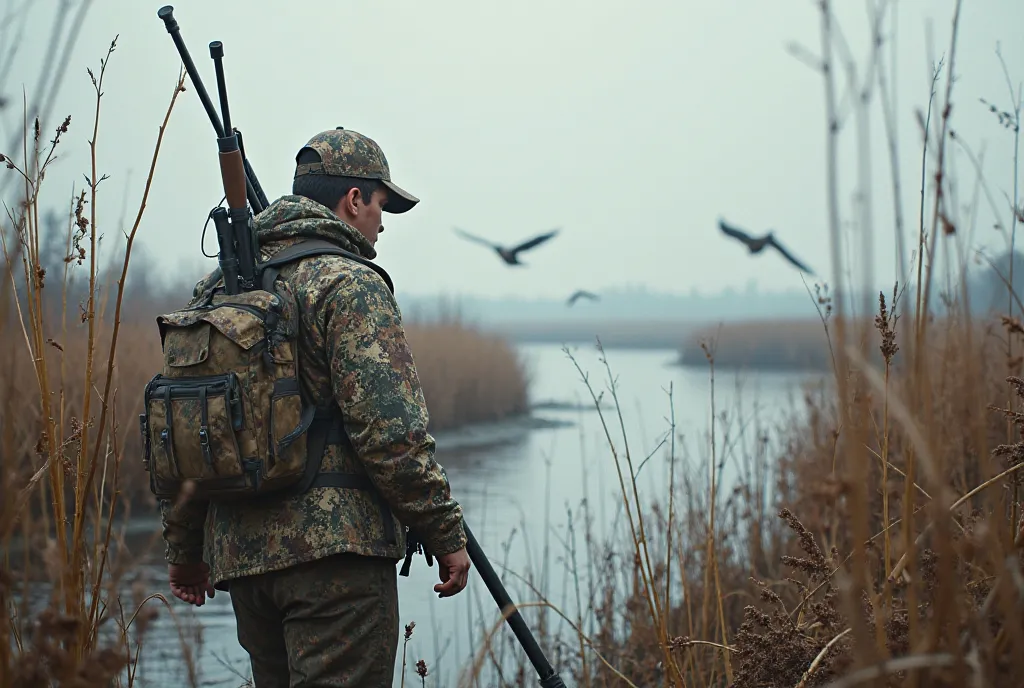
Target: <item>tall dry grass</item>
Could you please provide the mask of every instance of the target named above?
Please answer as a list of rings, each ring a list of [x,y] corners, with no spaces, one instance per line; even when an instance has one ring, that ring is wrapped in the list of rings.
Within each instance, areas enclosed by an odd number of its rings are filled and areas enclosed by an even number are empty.
[[[561,619],[541,640],[568,685],[791,687],[1019,685],[1024,672],[1024,537],[1020,486],[1024,458],[1022,299],[1008,287],[1003,314],[973,313],[966,275],[974,208],[986,202],[997,218],[1011,252],[1018,221],[1024,220],[1017,177],[1021,95],[999,54],[1011,105],[991,108],[1006,133],[1001,142],[1013,151],[1012,189],[1003,204],[979,170],[970,209],[955,204],[950,160],[954,147],[976,161],[963,132],[953,128],[960,1],[950,18],[951,40],[929,86],[928,106],[920,114],[920,179],[900,179],[890,68],[888,5],[868,4],[873,38],[868,65],[857,65],[835,19],[832,1],[821,0],[819,53],[814,62],[824,85],[827,216],[834,275],[847,275],[853,257],[870,266],[875,256],[866,230],[847,241],[840,205],[839,177],[849,172],[858,180],[857,224],[871,227],[868,114],[880,107],[896,200],[892,221],[900,280],[879,291],[873,320],[857,317],[845,305],[853,284],[835,284],[835,301],[823,314],[815,355],[827,363],[828,383],[810,387],[787,423],[767,428],[750,418],[726,418],[710,396],[712,424],[695,459],[680,457],[670,411],[670,444],[662,450],[672,478],[657,493],[641,493],[636,476],[640,458],[627,449],[624,425],[597,402],[616,387],[610,368],[604,391],[585,379],[604,425],[623,513],[617,534],[601,541],[593,536],[591,507],[584,501],[571,521],[574,534],[561,558],[588,562],[584,568],[567,567],[570,582],[562,600],[536,586],[536,570],[521,571],[524,614],[540,604]],[[497,626],[484,629],[476,660],[466,666],[460,685],[535,685],[535,676],[517,653],[511,666],[500,664],[495,646],[515,645]],[[922,189],[917,217],[902,210],[899,190],[912,185]],[[839,138],[852,126],[858,156],[849,162],[839,159]],[[719,356],[714,338],[699,343],[713,383]],[[744,445],[738,434],[751,423],[758,442]],[[917,240],[908,248],[901,232],[913,223]],[[736,476],[721,484],[727,463]]]
[[[114,373],[126,272],[152,184],[164,132],[184,83],[181,76],[175,85],[166,114],[159,128],[143,196],[126,243],[106,343],[99,334],[107,327],[99,320],[97,234],[99,190],[105,179],[96,166],[105,71],[117,44],[114,38],[97,71],[87,70],[95,91],[95,110],[89,142],[90,166],[85,173],[86,187],[74,195],[74,230],[69,233],[66,266],[76,262],[87,273],[88,293],[75,318],[80,324],[77,346],[69,344],[69,318],[54,323],[49,317],[54,291],[67,314],[66,281],[46,270],[40,258],[43,238],[41,211],[47,204],[44,177],[71,125],[69,116],[51,129],[40,117],[26,123],[21,155],[10,150],[2,159],[8,174],[17,176],[15,196],[7,200],[8,220],[0,230],[5,260],[2,320],[10,343],[17,342],[26,355],[18,356],[12,349],[4,361],[3,474],[3,507],[0,513],[0,541],[4,542],[0,586],[5,621],[0,626],[0,680],[4,686],[99,685],[118,680],[126,670],[131,683],[133,659],[132,637],[143,629],[150,612],[143,601],[126,610],[117,594],[111,548],[116,541],[115,524],[125,514],[120,467],[124,456],[118,419],[119,401]],[[25,557],[20,581],[11,566],[12,537],[19,533],[26,548],[35,547],[36,557]],[[79,360],[66,360],[63,342],[80,354]],[[44,566],[29,574],[30,563],[41,559]],[[77,390],[65,384],[72,379],[80,380]],[[41,579],[39,588],[32,589],[28,581]],[[54,137],[44,138],[44,126]]]
[[[138,424],[143,386],[163,366],[154,316],[184,303],[192,284],[172,287],[166,294],[132,287],[129,275],[147,267],[131,260],[150,192],[161,193],[154,179],[162,140],[185,80],[180,74],[156,138],[145,189],[126,240],[106,269],[97,244],[106,222],[106,177],[97,166],[97,150],[103,146],[101,119],[106,68],[116,49],[116,37],[97,69],[88,71],[96,93],[94,118],[88,127],[90,160],[85,187],[66,200],[48,189],[45,178],[73,125],[68,118],[49,125],[42,115],[27,123],[21,151],[3,152],[9,216],[0,225],[4,261],[0,288],[0,424],[0,687],[134,685],[144,634],[156,613],[174,614],[174,608],[162,594],[141,595],[124,581],[136,563],[124,543],[128,523],[154,506],[141,463]],[[431,431],[521,414],[527,409],[527,373],[514,348],[502,339],[483,334],[454,318],[440,323],[410,323],[407,330],[431,413]],[[55,240],[48,210],[69,208],[64,236]],[[188,647],[181,648],[191,683],[199,679]]]

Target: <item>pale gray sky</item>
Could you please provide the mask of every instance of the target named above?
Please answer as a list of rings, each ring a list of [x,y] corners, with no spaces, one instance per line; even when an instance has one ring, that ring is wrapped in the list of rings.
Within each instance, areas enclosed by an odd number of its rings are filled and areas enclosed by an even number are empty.
[[[271,200],[289,191],[295,152],[316,131],[341,125],[375,137],[389,157],[395,181],[423,199],[419,207],[404,216],[386,216],[378,257],[402,292],[562,297],[577,287],[598,290],[632,283],[663,291],[743,289],[753,277],[763,290],[803,289],[799,275],[774,254],[750,260],[743,248],[718,234],[718,216],[757,231],[770,225],[798,256],[832,279],[826,222],[823,89],[821,77],[785,51],[793,41],[820,52],[819,18],[815,2],[649,0],[482,3],[260,2],[174,2],[182,33],[214,99],[217,92],[208,42],[223,40],[233,123],[243,131],[250,160]],[[86,19],[55,110],[43,129],[49,134],[66,113],[74,118],[59,161],[47,178],[50,199],[63,202],[87,169],[94,101],[86,67],[96,69],[113,35],[121,34],[106,77],[99,138],[98,167],[112,178],[100,186],[101,228],[113,239],[126,182],[135,208],[180,60],[156,12],[161,2],[96,0]],[[985,146],[985,170],[998,203],[1012,190],[1012,139],[978,101],[982,97],[1009,108],[1008,90],[994,49],[1000,40],[1015,85],[1024,79],[1024,45],[1015,40],[1024,21],[1024,4],[1016,0],[973,0],[964,3],[956,63],[953,126],[978,152]],[[139,241],[173,259],[212,266],[200,253],[199,240],[207,213],[222,197],[213,130],[194,90],[181,94],[167,133]],[[916,226],[921,145],[913,111],[926,105],[929,81],[927,25],[930,21],[936,58],[948,50],[953,0],[898,1],[896,84],[904,205],[909,224]],[[871,120],[877,282],[890,284],[893,271],[891,194],[882,120],[875,100]],[[34,0],[27,41],[7,90],[17,101],[5,111],[0,140],[7,140],[20,112],[20,88],[32,88],[57,1]],[[455,237],[453,225],[509,244],[559,225],[562,235],[525,258],[530,268],[506,270],[492,253]],[[864,2],[842,2],[841,22],[863,72],[869,46]],[[843,132],[843,199],[848,220],[856,176],[853,119]],[[1000,248],[987,204],[979,214],[976,242]],[[957,155],[962,205],[970,200],[974,178],[968,160]],[[211,226],[207,251],[216,246]]]

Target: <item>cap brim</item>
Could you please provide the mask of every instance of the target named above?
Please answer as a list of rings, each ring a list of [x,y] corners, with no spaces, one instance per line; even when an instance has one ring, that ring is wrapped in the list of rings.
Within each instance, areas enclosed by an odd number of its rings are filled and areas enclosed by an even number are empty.
[[[386,213],[399,214],[404,213],[413,208],[419,201],[419,199],[390,181],[380,181],[389,189],[388,200],[383,209]]]

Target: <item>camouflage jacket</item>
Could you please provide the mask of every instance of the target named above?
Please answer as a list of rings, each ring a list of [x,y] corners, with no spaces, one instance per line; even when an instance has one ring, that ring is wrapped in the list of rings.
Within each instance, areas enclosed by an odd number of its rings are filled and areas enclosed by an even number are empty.
[[[404,525],[415,529],[426,547],[439,556],[466,546],[461,507],[452,497],[443,469],[434,459],[435,441],[427,431],[428,412],[396,301],[382,278],[370,268],[340,256],[324,255],[305,258],[286,267],[281,273],[287,280],[300,307],[299,369],[302,383],[315,404],[333,398],[344,410],[345,428],[354,450],[331,444],[324,456],[322,469],[368,475],[393,513],[396,542],[388,544],[380,510],[368,492],[350,489],[318,488],[268,504],[186,502],[175,506],[163,500],[160,505],[168,563],[208,562],[214,586],[232,578],[271,571],[342,552],[399,559],[405,556]],[[299,196],[287,195],[277,200],[255,219],[262,254],[266,257],[301,238],[324,238],[351,252],[372,260],[377,255],[371,243],[327,208]],[[196,285],[196,296],[213,285],[209,275]]]

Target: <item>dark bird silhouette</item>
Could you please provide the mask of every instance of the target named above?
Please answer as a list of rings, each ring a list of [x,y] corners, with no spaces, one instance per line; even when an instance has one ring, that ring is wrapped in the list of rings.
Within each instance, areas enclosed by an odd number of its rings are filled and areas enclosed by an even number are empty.
[[[553,230],[528,240],[516,246],[510,248],[499,245],[477,236],[468,233],[456,227],[455,232],[460,236],[466,239],[489,247],[494,250],[505,263],[509,265],[525,265],[518,258],[519,253],[535,247],[545,242],[553,237],[558,233],[558,229]]]
[[[577,290],[568,298],[567,303],[568,306],[572,306],[578,299],[582,298],[586,298],[592,300],[598,300],[599,298],[596,294],[583,290]]]
[[[800,270],[813,275],[813,271],[790,254],[774,237],[774,233],[770,231],[759,237],[754,237],[719,220],[719,226],[722,232],[729,236],[738,240],[747,246],[751,254],[761,253],[767,246],[775,249],[792,264]]]

